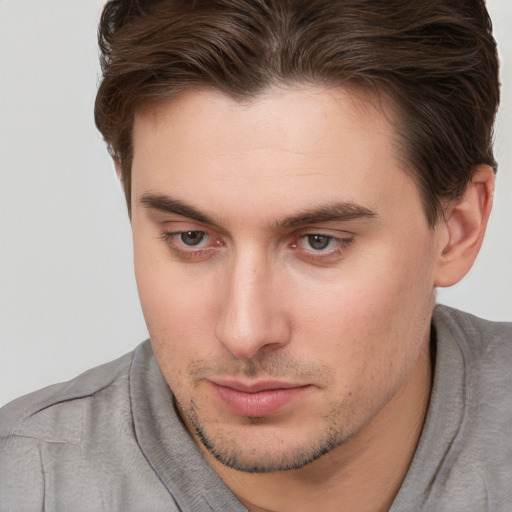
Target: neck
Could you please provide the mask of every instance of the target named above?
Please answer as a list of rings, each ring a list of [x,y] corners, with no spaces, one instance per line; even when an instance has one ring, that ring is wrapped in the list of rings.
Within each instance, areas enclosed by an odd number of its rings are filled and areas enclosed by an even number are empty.
[[[252,512],[279,512],[331,510],[355,510],[367,512],[383,512],[389,510],[410,466],[420,436],[428,406],[431,386],[431,366],[428,345],[426,343],[415,365],[393,397],[361,431],[349,440],[307,466],[296,470],[258,474],[244,473],[224,466],[205,450],[205,455],[213,468],[248,510]]]

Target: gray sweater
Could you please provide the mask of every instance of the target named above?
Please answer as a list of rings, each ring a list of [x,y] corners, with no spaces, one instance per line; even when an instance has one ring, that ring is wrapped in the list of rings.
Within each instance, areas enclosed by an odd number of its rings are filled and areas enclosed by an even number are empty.
[[[52,386],[18,399],[5,406],[0,414],[0,511],[28,512],[45,510],[66,512],[137,511],[233,512],[246,510],[210,467],[176,414],[172,395],[155,361],[150,344],[146,341],[124,357],[89,371],[69,382]],[[417,450],[406,478],[390,511],[473,512],[512,512],[512,324],[488,322],[439,305],[433,317],[437,344],[434,383],[427,418]]]

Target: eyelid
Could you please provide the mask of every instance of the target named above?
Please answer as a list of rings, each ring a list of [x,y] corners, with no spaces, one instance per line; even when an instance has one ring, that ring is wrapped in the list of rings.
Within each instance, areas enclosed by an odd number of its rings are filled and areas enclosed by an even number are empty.
[[[307,235],[319,235],[332,237],[337,238],[341,238],[353,236],[357,233],[353,230],[347,229],[340,229],[340,225],[334,225],[326,224],[324,225],[315,225],[307,226],[294,231],[300,236]]]

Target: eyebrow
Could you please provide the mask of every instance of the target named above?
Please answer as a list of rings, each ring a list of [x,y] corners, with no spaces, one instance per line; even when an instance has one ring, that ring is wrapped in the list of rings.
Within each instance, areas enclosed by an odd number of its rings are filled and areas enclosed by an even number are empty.
[[[283,229],[295,228],[310,224],[323,223],[335,221],[340,222],[346,222],[361,219],[366,219],[378,217],[378,212],[352,201],[350,202],[331,202],[323,206],[309,210],[305,210],[296,215],[281,219],[276,222],[276,227]]]
[[[332,221],[345,222],[361,219],[368,219],[378,217],[377,212],[369,208],[352,201],[348,202],[332,202],[317,208],[307,209],[295,215],[276,220],[273,226],[277,229],[291,229],[310,224],[332,222]],[[221,225],[214,218],[190,205],[181,200],[165,195],[146,193],[141,196],[140,202],[143,207],[167,213],[179,215],[209,225]]]
[[[216,224],[212,218],[194,207],[180,200],[164,195],[146,193],[141,196],[140,202],[143,207],[156,210],[165,213],[171,213],[195,220],[202,223],[211,225]]]

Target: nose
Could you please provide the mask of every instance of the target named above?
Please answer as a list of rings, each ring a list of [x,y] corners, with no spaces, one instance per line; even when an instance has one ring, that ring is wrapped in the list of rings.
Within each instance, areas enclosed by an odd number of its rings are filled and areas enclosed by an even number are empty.
[[[215,335],[218,341],[224,345],[226,349],[239,359],[250,359],[256,356],[259,352],[274,350],[284,346],[289,342],[291,333],[290,324],[282,298],[282,285],[278,290],[277,276],[278,272],[272,269],[272,265],[264,257],[253,255],[238,256],[230,266],[228,278],[221,285],[224,289],[221,313],[217,320],[215,328]]]

